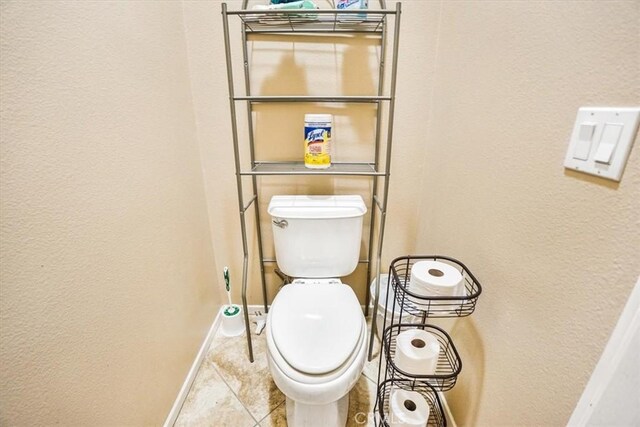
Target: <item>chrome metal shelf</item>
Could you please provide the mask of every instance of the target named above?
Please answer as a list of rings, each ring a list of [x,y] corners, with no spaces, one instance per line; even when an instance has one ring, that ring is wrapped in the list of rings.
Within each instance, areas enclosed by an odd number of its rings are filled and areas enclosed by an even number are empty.
[[[312,169],[305,167],[304,162],[257,162],[251,171],[244,171],[239,173],[242,175],[318,175],[365,176],[386,176],[385,172],[376,171],[375,165],[371,163],[332,163],[331,167],[324,169]]]
[[[240,101],[248,101],[256,103],[281,102],[289,103],[300,102],[316,102],[339,103],[377,103],[383,101],[390,101],[392,97],[386,96],[236,96],[233,100]]]
[[[274,262],[264,256],[258,195],[259,176],[333,176],[368,177],[371,181],[369,198],[371,202],[366,260],[368,284],[372,276],[379,277],[385,227],[390,173],[397,74],[401,4],[397,2],[394,9],[386,9],[385,0],[379,0],[379,8],[351,10],[323,9],[313,10],[280,10],[262,11],[248,10],[248,1],[244,0],[241,10],[229,11],[225,2],[221,4],[225,47],[233,148],[243,253],[242,294],[249,360],[253,363],[253,351],[247,307],[249,248],[246,216],[252,207],[255,214],[255,224],[264,308],[268,312],[265,265]],[[337,38],[367,37],[378,47],[377,90],[370,95],[351,95],[337,94],[324,96],[308,95],[258,95],[252,92],[250,47],[264,41],[269,42],[272,38],[260,34],[273,34],[291,37],[315,37],[314,42],[335,43]],[[308,169],[300,162],[256,160],[256,151],[253,120],[256,106],[261,103],[319,103],[348,104],[339,106],[346,110],[356,104],[370,103],[376,111],[375,137],[369,143],[371,150],[358,162],[342,162],[332,159],[332,166],[327,169]],[[239,57],[233,57],[229,31],[231,19],[235,19],[241,32],[242,44],[242,65]],[[248,150],[240,150],[237,108],[241,106],[245,110],[248,135],[243,148],[248,145]],[[244,88],[236,96],[235,92],[241,85],[234,85],[234,61],[237,69],[243,68]],[[253,197],[247,202],[244,187],[250,178]],[[366,285],[365,315],[368,314],[370,295]],[[372,359],[373,339],[373,334],[369,338],[369,359]],[[374,311],[377,306],[379,295],[374,296]],[[387,48],[387,38],[391,38],[394,42]],[[385,79],[385,72],[390,72],[390,79]],[[387,62],[387,52],[392,57]]]
[[[322,9],[318,10],[283,10],[261,11],[248,10],[236,11],[229,11],[228,15],[239,15],[247,34],[270,33],[293,33],[297,34],[324,33],[336,34],[341,33],[355,34],[360,33],[382,35],[386,22],[386,15],[396,15],[396,10],[377,10],[369,9],[365,11],[355,10]]]

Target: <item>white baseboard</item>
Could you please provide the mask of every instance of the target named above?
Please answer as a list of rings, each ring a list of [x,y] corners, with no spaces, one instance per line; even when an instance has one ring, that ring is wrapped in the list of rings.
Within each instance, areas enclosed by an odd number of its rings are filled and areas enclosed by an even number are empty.
[[[222,308],[221,308],[216,315],[203,342],[189,371],[172,407],[164,423],[164,427],[172,427],[176,421],[197,374],[212,341],[220,325],[221,321],[220,315]]]

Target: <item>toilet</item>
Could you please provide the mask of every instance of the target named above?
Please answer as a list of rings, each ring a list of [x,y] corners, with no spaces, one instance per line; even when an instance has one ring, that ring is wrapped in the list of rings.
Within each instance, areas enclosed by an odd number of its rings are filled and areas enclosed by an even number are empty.
[[[296,279],[278,292],[269,310],[266,329],[268,365],[275,383],[286,396],[287,423],[291,427],[344,426],[347,420],[349,393],[360,377],[365,362],[367,345],[367,328],[360,304],[352,288],[341,282],[340,278],[355,271],[359,259],[363,216],[367,211],[361,196],[273,196],[268,208],[272,223],[277,264],[281,271]]]

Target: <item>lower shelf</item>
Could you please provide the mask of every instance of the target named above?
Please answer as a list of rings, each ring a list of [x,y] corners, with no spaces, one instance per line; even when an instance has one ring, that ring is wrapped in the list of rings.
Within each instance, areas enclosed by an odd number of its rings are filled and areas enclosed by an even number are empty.
[[[432,427],[446,427],[447,424],[443,409],[438,394],[434,388],[427,383],[408,380],[386,380],[379,385],[376,406],[375,422],[376,426],[383,426],[387,427],[392,425],[392,421],[400,421],[392,419],[389,408],[390,395],[392,390],[396,389],[400,389],[418,392],[426,401],[429,407],[429,416],[427,426]]]

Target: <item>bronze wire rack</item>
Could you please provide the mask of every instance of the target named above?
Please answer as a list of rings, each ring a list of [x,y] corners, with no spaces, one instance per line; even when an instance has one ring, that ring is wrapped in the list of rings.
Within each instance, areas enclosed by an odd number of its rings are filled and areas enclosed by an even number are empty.
[[[462,367],[462,362],[452,339],[442,328],[427,323],[429,318],[467,317],[474,312],[478,298],[482,291],[482,286],[468,268],[456,259],[439,255],[428,255],[424,256],[406,256],[397,258],[391,262],[384,307],[391,307],[384,314],[384,330],[381,342],[382,346],[378,374],[378,393],[375,407],[377,411],[376,425],[387,426],[386,417],[389,413],[388,401],[391,389],[397,387],[418,392],[427,400],[431,410],[427,426],[446,426],[446,419],[443,413],[439,393],[449,390],[454,387]],[[394,360],[397,336],[401,333],[411,329],[420,329],[428,331],[436,337],[440,346],[440,351],[435,372],[430,375],[415,375],[404,371],[397,366]],[[431,296],[418,294],[410,290],[411,269],[416,262],[427,260],[443,262],[456,268],[462,274],[464,291],[459,296]],[[414,319],[410,322],[402,323],[408,318]],[[383,369],[383,355],[385,360]]]

